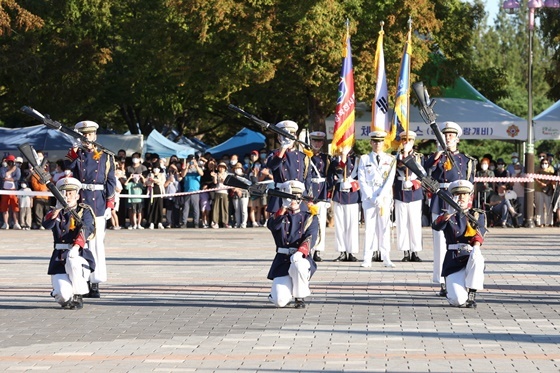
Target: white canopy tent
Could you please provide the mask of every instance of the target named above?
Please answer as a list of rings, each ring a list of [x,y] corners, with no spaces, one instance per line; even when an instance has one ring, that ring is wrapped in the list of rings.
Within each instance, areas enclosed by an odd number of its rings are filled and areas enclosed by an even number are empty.
[[[560,140],[560,100],[548,108],[538,115],[533,118],[534,128],[534,132],[535,140]]]
[[[446,121],[452,121],[458,123],[463,129],[462,139],[486,139],[527,141],[527,121],[512,114],[488,100],[473,87],[463,78],[458,78],[455,86],[445,92],[443,97],[433,97],[436,102],[434,109],[437,116],[437,123],[441,124]],[[420,115],[419,109],[411,105],[410,110],[410,130],[416,132],[418,139],[435,139],[434,134],[429,125],[425,124]],[[371,116],[371,111],[357,111],[355,125],[356,139],[367,139],[370,130]],[[334,127],[334,115],[326,118],[326,127],[328,139],[332,139]]]

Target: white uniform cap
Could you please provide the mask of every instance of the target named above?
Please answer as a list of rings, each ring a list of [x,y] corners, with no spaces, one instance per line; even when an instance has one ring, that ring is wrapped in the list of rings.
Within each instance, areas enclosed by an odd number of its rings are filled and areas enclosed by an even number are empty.
[[[417,136],[416,132],[412,131],[402,131],[399,135],[400,139],[402,140],[408,137],[409,140],[415,140]]]
[[[305,184],[297,180],[290,180],[283,183],[278,184],[279,189],[283,192],[293,194],[297,194],[302,195],[305,189]]]
[[[57,181],[56,186],[60,191],[75,190],[77,191],[81,189],[82,185],[80,181],[72,177],[64,177]]]
[[[285,120],[276,124],[276,127],[283,129],[293,134],[297,132],[298,128],[298,126],[296,122],[289,120]]]
[[[369,136],[371,140],[384,140],[387,135],[387,132],[379,130],[377,130],[369,133]]]
[[[457,180],[451,183],[450,182],[449,189],[450,193],[455,194],[466,193],[470,194],[473,190],[473,185],[470,181],[466,180]]]
[[[77,123],[75,126],[75,130],[76,130],[82,133],[89,133],[97,131],[99,127],[99,125],[95,122],[85,120],[87,121],[82,121]]]
[[[23,158],[21,157],[16,157],[15,159],[15,163],[23,163]]]
[[[461,128],[457,123],[449,121],[443,123],[440,129],[442,133],[453,133],[457,134],[457,138],[458,137],[462,136],[463,132]]]
[[[313,131],[315,132],[311,132],[309,136],[311,140],[323,140],[326,138],[326,134],[324,132],[320,131]]]

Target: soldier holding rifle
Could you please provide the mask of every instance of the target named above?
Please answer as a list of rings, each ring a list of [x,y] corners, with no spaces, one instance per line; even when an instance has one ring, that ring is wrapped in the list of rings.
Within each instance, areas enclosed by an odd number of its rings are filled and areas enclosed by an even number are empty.
[[[106,226],[106,220],[111,218],[111,211],[114,207],[115,199],[115,188],[116,184],[114,155],[98,150],[96,144],[98,124],[92,121],[81,121],[75,125],[75,130],[85,137],[88,142],[82,142],[81,147],[75,146],[67,153],[67,167],[82,184],[81,195],[81,200],[92,207],[95,215],[96,227],[95,238],[90,241],[89,247],[94,256],[96,264],[96,271],[91,274],[89,284],[90,290],[86,297],[95,298],[100,298],[99,283],[107,281],[107,272],[105,258],[105,247],[104,242]]]

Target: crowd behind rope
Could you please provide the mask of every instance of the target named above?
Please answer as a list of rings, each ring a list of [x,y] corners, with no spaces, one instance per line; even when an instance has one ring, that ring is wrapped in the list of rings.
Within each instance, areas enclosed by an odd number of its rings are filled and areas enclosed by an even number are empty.
[[[173,156],[169,158],[160,158],[158,154],[147,153],[143,156],[139,153],[128,154],[121,149],[116,156],[117,197],[115,206],[107,229],[226,228],[255,228],[265,226],[269,216],[267,209],[267,197],[252,198],[245,189],[227,188],[223,183],[228,173],[247,179],[251,184],[272,182],[272,173],[265,166],[269,152],[265,148],[241,155],[233,154],[216,159],[210,154],[199,154],[183,159]],[[476,177],[494,180],[475,182],[474,206],[488,212],[488,226],[505,227],[522,227],[524,212],[524,182],[516,182],[514,178],[522,178],[525,173],[518,154],[492,156],[488,153],[478,160]],[[45,214],[54,203],[52,197],[15,192],[48,192],[48,188],[35,176],[23,158],[8,154],[3,157],[0,169],[0,187],[3,192],[0,197],[1,229],[27,230],[32,229],[43,229],[41,223]],[[560,226],[560,211],[557,200],[553,201],[552,197],[558,181],[535,178],[534,222],[537,227]],[[538,163],[534,174],[560,175],[560,161],[550,153],[542,152],[538,154]],[[72,174],[64,166],[64,162],[60,160],[55,162],[46,162],[45,169],[51,174],[53,183]],[[428,211],[429,199],[424,193],[422,221],[424,226],[429,226],[431,218]],[[363,209],[360,207],[360,222],[363,222]],[[40,161],[44,153],[38,151]],[[332,213],[328,222],[332,226]],[[170,196],[156,197],[161,194]]]

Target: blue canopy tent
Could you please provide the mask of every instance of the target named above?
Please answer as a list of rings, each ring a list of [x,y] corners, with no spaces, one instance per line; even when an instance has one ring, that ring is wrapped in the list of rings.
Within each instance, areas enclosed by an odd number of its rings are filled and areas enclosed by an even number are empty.
[[[50,129],[44,125],[36,125],[34,126],[19,128],[0,128],[0,154],[5,155],[9,153],[18,156],[19,154],[18,145],[29,143],[37,150],[41,150],[50,161],[53,161],[64,158],[75,141],[72,137],[62,132],[56,130]],[[97,142],[115,153],[120,149],[124,149],[129,154],[142,149],[143,145],[143,139],[142,135],[120,135],[112,134],[106,135],[98,134],[97,138]]]
[[[144,153],[156,153],[162,158],[166,158],[175,155],[180,158],[186,158],[190,155],[192,155],[199,151],[198,149],[191,147],[187,145],[175,143],[171,141],[162,135],[156,130],[152,130],[146,141]]]
[[[244,154],[247,154],[254,150],[259,150],[265,147],[265,143],[266,137],[262,134],[243,127],[243,129],[226,141],[214,147],[207,149],[206,152],[210,153],[214,158],[218,159],[227,154],[231,155],[235,154],[242,158]]]

